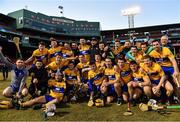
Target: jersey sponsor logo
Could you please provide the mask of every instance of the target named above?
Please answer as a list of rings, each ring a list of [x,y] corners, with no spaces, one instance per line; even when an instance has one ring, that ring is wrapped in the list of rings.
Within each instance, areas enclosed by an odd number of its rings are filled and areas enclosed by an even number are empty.
[[[88,50],[82,50],[84,51],[80,51],[80,53],[81,55],[90,54],[90,51]]]
[[[130,71],[121,71],[120,74],[122,77],[128,76],[130,73]]]
[[[60,88],[60,87],[53,86],[52,90],[55,92],[62,93],[64,93],[65,89],[64,91],[64,88]]]

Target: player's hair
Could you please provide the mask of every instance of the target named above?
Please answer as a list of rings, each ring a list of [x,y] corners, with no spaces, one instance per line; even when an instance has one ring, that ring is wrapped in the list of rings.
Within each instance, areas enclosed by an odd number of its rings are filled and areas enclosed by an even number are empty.
[[[54,38],[52,37],[48,40],[53,41],[58,41]]]
[[[94,65],[95,63],[95,61],[92,61],[88,64],[90,65]]]
[[[130,65],[138,65],[136,61],[132,61],[131,60]]]
[[[44,45],[45,47],[45,42],[41,41],[40,43],[39,41],[39,45]]]
[[[141,46],[144,45],[148,46],[148,43],[147,42],[143,42],[142,41]]]
[[[75,66],[75,62],[73,61],[69,61],[68,65],[69,64],[74,64]]]
[[[131,48],[135,48],[138,49],[137,46],[131,46]]]
[[[158,40],[153,40],[152,43],[156,42],[160,43],[159,42]]]
[[[125,62],[126,61],[124,57],[121,57],[117,59],[118,60],[116,61],[121,60]]]
[[[142,57],[142,60],[147,59],[153,60],[152,59],[149,55],[146,55]]]

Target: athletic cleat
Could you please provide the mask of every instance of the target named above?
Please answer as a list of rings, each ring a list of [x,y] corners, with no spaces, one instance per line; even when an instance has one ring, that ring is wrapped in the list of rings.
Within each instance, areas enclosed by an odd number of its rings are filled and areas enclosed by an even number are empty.
[[[76,102],[77,100],[76,96],[74,96],[69,100],[72,102]]]
[[[168,100],[167,99],[165,104],[168,106],[170,105],[170,101]]]
[[[117,100],[117,104],[118,106],[122,105],[122,100],[119,96]]]

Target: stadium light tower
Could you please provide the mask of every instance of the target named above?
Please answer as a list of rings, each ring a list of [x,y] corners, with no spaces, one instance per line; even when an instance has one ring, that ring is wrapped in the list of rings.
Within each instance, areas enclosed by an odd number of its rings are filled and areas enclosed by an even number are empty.
[[[59,6],[57,7],[61,10],[60,11],[61,16],[64,16],[64,11],[63,6]]]
[[[134,28],[134,16],[140,13],[140,7],[139,6],[135,6],[137,7],[128,8],[121,11],[121,14],[124,16],[128,16],[128,22],[129,28]]]

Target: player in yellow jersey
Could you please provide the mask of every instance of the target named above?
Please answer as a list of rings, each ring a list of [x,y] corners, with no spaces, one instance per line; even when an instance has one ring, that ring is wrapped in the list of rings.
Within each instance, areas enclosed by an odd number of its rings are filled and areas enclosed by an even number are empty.
[[[78,69],[75,68],[75,63],[72,61],[70,61],[68,65],[68,68],[64,70],[63,75],[64,73],[65,79],[65,81],[67,85],[66,95],[69,101],[70,98],[72,101],[76,101],[77,97],[78,97],[76,93],[77,91],[78,93],[77,87],[80,86],[81,82],[80,74],[78,70]]]
[[[80,55],[85,55],[85,57],[89,62],[90,60],[90,45],[88,45],[86,44],[86,40],[83,38],[81,38],[80,41],[80,45],[78,46]]]
[[[67,66],[70,60],[74,60],[76,58],[74,57],[63,59],[62,60],[61,54],[57,54],[56,57],[55,61],[54,61],[47,65],[46,66],[45,68],[49,71],[49,76],[50,74],[53,78],[54,77],[54,73],[59,69],[61,70],[59,71],[63,71],[69,66]]]
[[[74,57],[74,55],[69,43],[65,42],[64,44],[64,48],[63,46],[61,50],[62,52],[62,56],[64,59],[72,57]]]
[[[174,79],[176,79],[179,73],[179,69],[176,61],[174,56],[170,50],[168,49],[170,48],[165,47],[161,47],[159,42],[156,40],[152,42],[153,47],[154,49],[149,55],[154,58],[157,63],[160,64],[160,65],[167,76],[173,76]]]
[[[39,45],[38,49],[37,49],[34,51],[33,52],[32,56],[24,62],[26,63],[24,64],[28,64],[33,61],[33,63],[35,63],[37,59],[38,60],[42,60],[42,61],[45,66],[48,62],[48,54],[49,56],[48,50],[49,49],[45,48],[45,43],[44,42],[40,42]]]
[[[160,88],[163,87],[165,88],[166,92],[166,96],[168,97],[167,100],[168,105],[169,103],[169,98],[172,94],[173,92],[173,88],[170,82],[167,80],[164,72],[159,64],[152,62],[152,61],[151,57],[147,56],[144,56],[143,59],[144,62],[142,66],[141,64],[142,69],[147,72],[148,75],[151,81],[153,94],[157,96],[158,96],[162,95],[160,93]]]
[[[98,68],[103,67],[105,67],[105,61],[101,60],[101,58],[102,58],[100,54],[95,54],[95,63]]]
[[[79,55],[79,62],[76,66],[76,67],[80,72],[81,76],[81,80],[83,83],[87,83],[88,79],[88,71],[90,70],[89,66],[89,62],[85,57],[84,55]]]
[[[117,94],[117,105],[121,105],[122,104],[121,91],[121,87],[119,74],[116,72],[113,66],[112,61],[110,58],[106,58],[105,61],[106,67],[107,67],[104,72],[104,74],[106,77],[103,82],[101,86],[101,90],[102,94],[105,94],[103,95],[107,94],[107,103],[109,103],[113,101],[114,99],[114,95]]]
[[[121,86],[121,90],[123,98],[124,101],[127,102],[128,102],[128,89],[127,85],[132,79],[132,73],[131,71],[128,63],[125,63],[125,59],[123,58],[119,58],[117,61],[117,65],[115,66],[115,70],[119,73],[120,77]]]
[[[103,81],[105,77],[104,76],[104,69],[102,68],[98,68],[95,63],[96,62],[90,62],[90,64],[89,64],[91,69],[88,73],[88,85],[90,93],[90,98],[88,104],[88,106],[93,106],[94,104],[94,100],[102,96],[99,95],[101,95],[100,88]],[[95,99],[94,97],[95,94]]]
[[[66,84],[63,79],[63,74],[58,71],[57,73],[56,71],[55,79],[50,81],[49,83],[48,81],[48,85],[50,89],[50,93],[43,96],[38,97],[29,101],[23,102],[24,103],[20,102],[18,103],[23,107],[27,107],[31,106],[35,104],[45,104],[45,106],[48,106],[50,104],[55,104],[60,102],[63,98],[66,87]]]
[[[124,48],[124,46],[121,46],[119,39],[115,40],[114,48],[112,50],[115,56],[115,59],[117,59],[123,56],[123,53],[122,52]]]
[[[146,72],[143,71],[135,61],[131,61],[130,64],[130,68],[132,71],[133,72],[132,75],[133,76],[132,81],[131,81],[127,84],[128,88],[129,97],[129,101],[135,103],[136,100],[140,98],[140,97],[143,93],[144,91],[144,93],[147,97],[148,99],[151,98],[151,82],[149,78],[149,77]]]
[[[49,63],[53,62],[53,60],[54,62],[57,54],[61,54],[61,48],[62,47],[58,46],[57,40],[54,38],[50,38],[51,44],[51,48],[48,50],[49,54]]]

